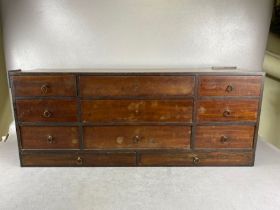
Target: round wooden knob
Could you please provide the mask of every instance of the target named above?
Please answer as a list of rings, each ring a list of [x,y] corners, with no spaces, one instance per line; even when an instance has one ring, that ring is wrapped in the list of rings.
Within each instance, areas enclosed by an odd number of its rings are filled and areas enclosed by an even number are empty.
[[[221,136],[220,142],[221,141],[223,143],[225,143],[229,141],[229,138],[226,136]]]
[[[136,145],[137,144],[139,143],[141,139],[140,136],[137,135],[133,137],[133,141]]]
[[[47,93],[49,88],[48,85],[45,84],[41,86],[41,92],[42,94],[46,94]]]
[[[76,161],[78,165],[82,165],[83,163],[83,159],[79,156],[78,156]]]
[[[43,115],[43,117],[48,118],[49,118],[53,115],[52,114],[49,110],[44,110]]]
[[[230,110],[225,110],[223,113],[224,118],[225,117],[229,117],[231,114]]]
[[[198,164],[200,161],[200,159],[196,156],[193,157],[193,162],[194,164]]]
[[[49,144],[53,144],[54,142],[54,137],[52,135],[48,135],[47,138],[48,145]]]
[[[228,93],[233,91],[234,89],[232,85],[228,85],[226,88],[226,92],[228,92]]]

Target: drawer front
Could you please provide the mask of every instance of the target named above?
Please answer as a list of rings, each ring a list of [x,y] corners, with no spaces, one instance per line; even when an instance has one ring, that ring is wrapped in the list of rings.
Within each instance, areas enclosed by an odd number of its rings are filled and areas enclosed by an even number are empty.
[[[224,99],[220,100],[199,100],[197,103],[198,110],[197,111],[197,121],[200,122],[210,122],[214,121],[218,122],[239,121],[254,122],[257,120],[258,106],[259,101],[255,99],[233,100],[227,100]]]
[[[86,154],[64,153],[44,153],[22,154],[21,158],[22,162],[22,166],[136,166],[136,156],[134,152],[107,152],[105,153]]]
[[[14,86],[14,90],[15,96],[23,96],[21,97],[28,96],[76,96],[76,80],[75,76],[71,75],[65,75],[63,76],[13,76],[12,75],[11,80]]]
[[[191,132],[190,127],[184,126],[97,126],[93,127],[84,127],[84,140],[85,148],[90,149],[104,149],[127,148],[190,148],[190,134]]]
[[[260,96],[261,91],[262,77],[260,76],[200,76],[199,79],[199,95],[202,96]]]
[[[77,115],[77,101],[75,100],[47,100],[44,99],[40,100],[18,100],[16,101],[16,105],[18,120],[22,122],[73,122],[78,120]]]
[[[82,118],[83,122],[192,122],[192,111],[193,101],[181,99],[182,100],[82,100],[81,104],[82,108]]]
[[[20,127],[22,146],[23,149],[79,149],[80,144],[79,137],[79,131],[78,127],[55,127],[49,126],[51,127],[43,126],[45,127],[37,126],[27,126],[25,127]]]
[[[194,77],[190,76],[80,76],[80,91],[82,96],[112,97],[131,96],[133,97],[138,96],[186,96],[193,95],[194,83]]]
[[[253,160],[253,156],[252,152],[200,152],[192,153],[186,152],[154,153],[150,153],[142,153],[139,158],[139,165],[144,166],[248,166],[252,165]]]
[[[251,149],[253,146],[253,140],[255,127],[253,126],[198,126],[196,130],[195,147],[203,149],[204,148],[217,148],[215,149],[224,148],[242,148],[247,149],[245,148]]]

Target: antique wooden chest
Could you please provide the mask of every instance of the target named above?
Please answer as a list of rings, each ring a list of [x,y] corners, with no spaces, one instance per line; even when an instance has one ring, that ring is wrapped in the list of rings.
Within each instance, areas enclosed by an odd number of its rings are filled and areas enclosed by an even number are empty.
[[[263,73],[231,70],[227,71],[202,71],[198,70],[178,71],[170,69],[171,71],[143,73],[139,72],[129,73],[114,73],[68,72],[58,73],[11,71],[9,73],[17,131],[20,161],[22,166],[250,166],[254,164],[263,85]]]

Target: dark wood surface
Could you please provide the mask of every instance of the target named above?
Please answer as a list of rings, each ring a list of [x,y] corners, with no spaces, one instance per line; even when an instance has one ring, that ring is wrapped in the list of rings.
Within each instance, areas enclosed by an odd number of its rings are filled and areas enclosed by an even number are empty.
[[[260,96],[261,90],[261,81],[262,77],[260,76],[200,76],[199,79],[199,95],[202,96]]]
[[[217,151],[213,152],[194,152],[196,153],[187,152],[157,153],[142,153],[139,158],[139,165],[142,166],[210,166],[208,165],[215,166],[233,166],[231,165],[247,166],[252,165],[252,152],[224,152]]]
[[[9,73],[13,97],[14,110],[18,137],[20,159],[22,166],[252,166],[254,162],[260,111],[263,83],[263,73],[257,72],[199,72],[173,73],[30,73],[16,71]],[[48,138],[49,134],[53,137],[52,142]]]
[[[34,99],[30,100],[26,99],[16,100],[16,107],[18,120],[22,122],[74,122],[78,120],[78,114],[77,103],[76,99]]]
[[[80,141],[79,128],[77,127],[70,127],[62,126],[58,127],[52,126],[22,126],[21,128],[20,126],[22,148],[25,149],[79,149],[80,145]]]
[[[82,118],[82,122],[97,122],[101,123],[118,122],[192,122],[192,114],[193,104],[192,100],[184,99],[174,99],[170,100],[81,100]]]
[[[197,101],[197,122],[234,122],[239,121],[252,122],[256,122],[257,118],[258,111],[258,107],[259,99],[239,99],[235,100],[223,99],[203,99]]]
[[[75,76],[71,75],[56,76],[52,75],[53,76],[13,76],[12,75],[11,80],[14,86],[15,96],[28,96],[26,97],[35,96],[76,96],[76,81]]]
[[[193,95],[194,85],[194,76],[80,76],[80,88],[81,96],[104,97],[116,97],[129,96],[133,97],[142,96],[187,96]]]
[[[190,127],[184,126],[95,126],[93,127],[84,127],[84,140],[85,148],[90,149],[96,149],[137,148],[176,148],[181,149],[189,148],[190,144],[190,136],[191,132]]]
[[[230,125],[228,126],[197,126],[195,140],[196,138],[195,144],[195,148],[203,149],[207,149],[211,148],[215,149],[224,148],[243,148],[252,149],[253,144],[253,140],[255,127],[251,126]]]

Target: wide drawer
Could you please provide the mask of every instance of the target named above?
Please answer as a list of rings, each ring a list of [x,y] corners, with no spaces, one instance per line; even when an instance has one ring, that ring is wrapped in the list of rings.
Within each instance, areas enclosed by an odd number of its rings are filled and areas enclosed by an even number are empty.
[[[110,152],[96,153],[86,154],[64,153],[54,153],[48,152],[50,153],[36,153],[22,154],[21,157],[22,166],[136,166],[136,156],[134,152]]]
[[[79,128],[77,127],[63,127],[43,126],[45,127],[37,126],[23,126],[25,127],[20,127],[22,148],[25,149],[79,149],[80,145],[79,136]]]
[[[257,119],[258,108],[259,100],[255,99],[230,100],[222,99],[217,99],[215,100],[201,100],[197,101],[197,108],[198,106],[197,115],[197,121],[200,122],[212,122],[214,121],[219,122],[238,121],[255,122]]]
[[[262,81],[262,77],[260,76],[200,76],[199,79],[199,95],[202,96],[260,96],[261,90]]]
[[[90,149],[104,149],[127,148],[190,148],[190,134],[191,132],[190,127],[184,126],[96,126],[92,127],[84,127],[84,140],[85,148]]]
[[[134,97],[139,96],[189,96],[193,94],[194,84],[194,76],[146,76],[80,76],[80,94],[83,96],[108,97],[113,97],[130,96]]]
[[[89,122],[192,122],[192,111],[193,101],[186,99],[174,99],[170,100],[81,100],[82,114],[82,120],[84,123]]]
[[[25,97],[28,96],[76,96],[76,80],[75,76],[71,75],[65,75],[61,76],[12,76],[11,79],[12,82],[14,87],[14,93],[16,97],[19,96]]]
[[[71,100],[61,99],[54,100],[46,99],[38,99],[34,100],[16,100],[16,108],[18,120],[22,122],[73,122],[78,120],[77,105],[77,101],[70,99]]]
[[[239,152],[197,152],[193,153],[189,152],[160,152],[154,153],[148,152],[140,154],[139,161],[139,166],[251,166],[253,163],[253,153],[249,151],[250,152]]]
[[[196,148],[205,148],[203,149],[212,148],[249,148],[249,149],[253,147],[253,142],[255,126],[242,126],[238,125],[238,126],[231,125],[229,126],[197,126],[196,130],[195,147]]]

